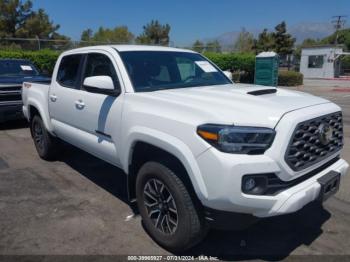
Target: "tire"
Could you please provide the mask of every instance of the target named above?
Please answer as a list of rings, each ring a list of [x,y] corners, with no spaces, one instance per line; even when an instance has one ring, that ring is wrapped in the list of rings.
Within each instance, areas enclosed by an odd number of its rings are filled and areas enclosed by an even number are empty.
[[[37,151],[40,157],[45,160],[54,160],[57,154],[58,150],[58,143],[57,139],[50,134],[48,132],[45,127],[44,123],[39,115],[35,115],[32,120],[30,124],[30,128],[32,137]]]
[[[168,166],[159,162],[147,162],[139,170],[136,181],[136,191],[137,203],[144,227],[151,237],[160,245],[170,251],[177,252],[182,252],[192,247],[201,241],[205,236],[208,228],[190,196],[190,194],[182,181]]]

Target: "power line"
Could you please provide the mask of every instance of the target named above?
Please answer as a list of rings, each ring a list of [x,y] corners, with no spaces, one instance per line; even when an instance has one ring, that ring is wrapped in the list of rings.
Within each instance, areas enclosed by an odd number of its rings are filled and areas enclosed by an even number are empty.
[[[338,15],[336,16],[332,16],[332,23],[334,26],[335,30],[339,30],[342,29],[346,22],[346,19],[344,19],[348,17],[345,15]]]
[[[335,44],[339,43],[338,42],[338,31],[342,29],[344,26],[345,25],[347,16],[345,15],[335,15],[337,16],[332,16],[332,18],[333,20],[331,21],[334,27],[336,33]]]

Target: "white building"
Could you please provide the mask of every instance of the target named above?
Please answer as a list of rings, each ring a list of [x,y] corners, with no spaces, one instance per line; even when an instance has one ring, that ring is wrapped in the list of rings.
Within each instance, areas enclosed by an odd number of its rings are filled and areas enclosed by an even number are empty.
[[[342,47],[336,46],[318,46],[316,47],[302,48],[300,67],[300,71],[304,76],[304,78],[334,78],[339,77],[341,66],[340,60],[340,56],[345,55],[350,55],[350,53],[343,52]]]

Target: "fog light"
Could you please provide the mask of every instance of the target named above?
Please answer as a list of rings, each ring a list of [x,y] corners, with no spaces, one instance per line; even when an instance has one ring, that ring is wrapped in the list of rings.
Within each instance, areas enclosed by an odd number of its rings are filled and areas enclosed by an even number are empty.
[[[245,182],[244,187],[245,191],[251,191],[256,185],[255,179],[253,178],[248,178]]]
[[[241,188],[242,186],[242,192],[247,194],[260,195],[264,194],[267,189],[267,177],[263,175],[244,175],[242,179],[242,183]]]

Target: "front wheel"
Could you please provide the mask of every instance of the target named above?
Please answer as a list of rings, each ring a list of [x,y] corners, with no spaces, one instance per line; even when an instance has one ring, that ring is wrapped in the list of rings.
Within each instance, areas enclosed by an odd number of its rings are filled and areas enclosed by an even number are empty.
[[[171,251],[183,251],[193,246],[202,240],[206,234],[207,228],[198,210],[197,210],[191,197],[183,182],[175,172],[162,163],[156,162],[148,162],[141,167],[137,176],[136,187],[137,203],[145,228],[154,240],[164,247]]]
[[[57,138],[53,137],[46,129],[44,124],[40,116],[39,115],[35,115],[32,120],[30,126],[31,134],[37,151],[40,157],[45,160],[53,160],[55,157],[57,153],[58,149],[58,145]]]

